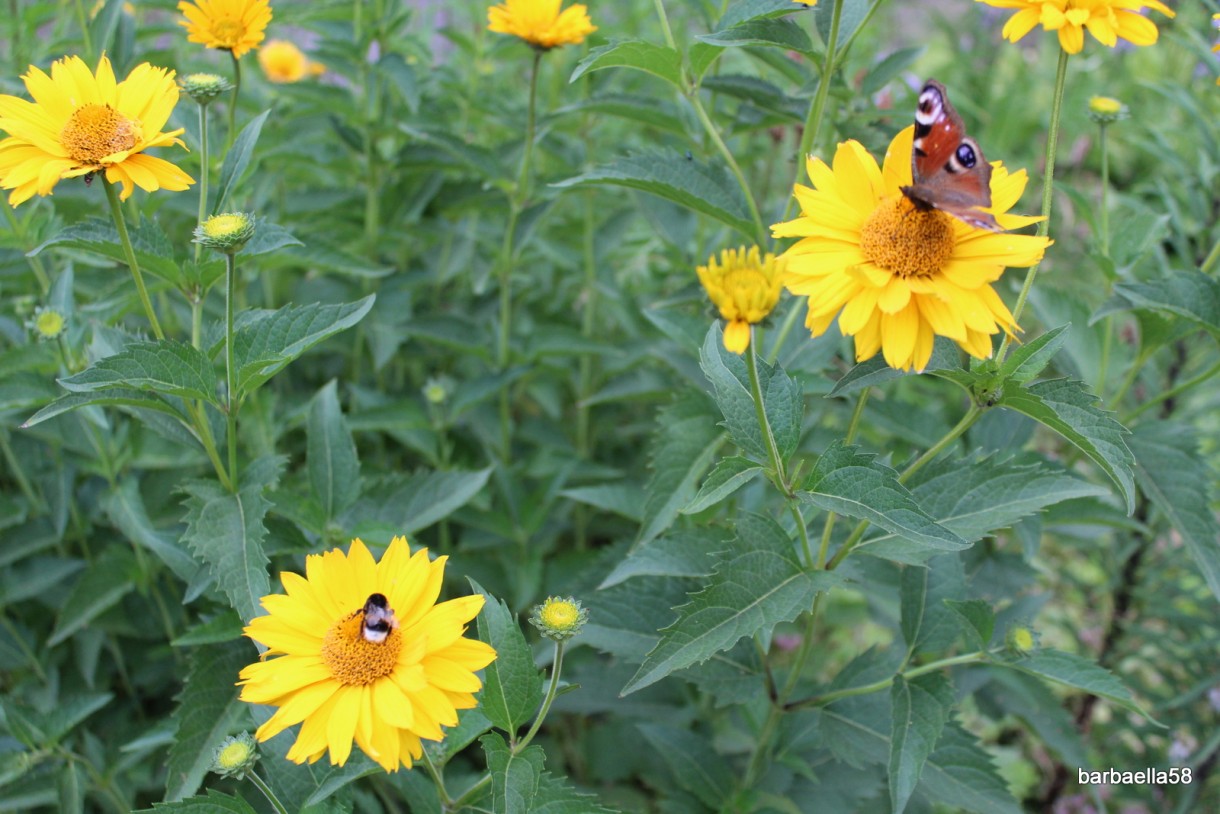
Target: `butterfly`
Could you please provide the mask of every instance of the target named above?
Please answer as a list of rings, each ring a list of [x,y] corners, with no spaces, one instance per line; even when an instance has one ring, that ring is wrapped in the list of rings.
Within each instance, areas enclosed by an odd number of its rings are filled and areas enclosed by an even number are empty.
[[[918,211],[940,210],[974,227],[998,232],[1003,230],[992,214],[980,210],[991,205],[990,179],[992,170],[977,143],[965,134],[962,119],[949,102],[944,86],[931,78],[923,85],[918,98],[912,154],[912,184],[900,188]]]

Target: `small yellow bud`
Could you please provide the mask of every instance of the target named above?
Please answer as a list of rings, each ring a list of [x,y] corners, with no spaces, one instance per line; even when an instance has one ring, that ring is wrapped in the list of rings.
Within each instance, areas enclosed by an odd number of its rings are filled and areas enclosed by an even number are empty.
[[[571,597],[548,597],[544,603],[533,608],[529,621],[546,637],[556,641],[562,641],[578,634],[588,618],[588,611],[582,607],[579,601]]]

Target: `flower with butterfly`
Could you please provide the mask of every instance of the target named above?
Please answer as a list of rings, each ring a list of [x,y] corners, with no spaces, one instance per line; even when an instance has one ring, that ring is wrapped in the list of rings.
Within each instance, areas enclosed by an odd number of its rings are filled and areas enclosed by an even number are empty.
[[[840,143],[831,165],[811,156],[807,165],[813,188],[797,185],[794,192],[802,210],[798,218],[772,226],[774,236],[800,238],[783,255],[786,261],[785,284],[790,293],[808,298],[807,326],[814,337],[824,333],[837,316],[840,332],[853,337],[858,362],[880,353],[892,368],[922,370],[929,364],[935,335],[948,337],[973,356],[984,359],[992,353],[992,336],[1001,331],[1011,335],[1020,328],[992,286],[1008,267],[1030,267],[1039,262],[1050,239],[1000,231],[1021,228],[1041,219],[1007,213],[1020,198],[1028,180],[1024,170],[1011,173],[998,162],[990,166],[965,131],[938,82],[928,81],[921,92],[916,124],[898,133],[889,145],[882,168],[858,141]]]

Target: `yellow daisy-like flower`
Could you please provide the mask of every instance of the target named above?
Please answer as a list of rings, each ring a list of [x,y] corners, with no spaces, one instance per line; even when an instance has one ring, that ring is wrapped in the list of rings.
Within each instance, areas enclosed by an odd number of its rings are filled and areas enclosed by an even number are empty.
[[[286,593],[264,596],[261,603],[268,613],[251,621],[244,634],[270,647],[261,660],[240,671],[241,700],[280,707],[255,735],[262,742],[295,724],[304,722],[287,757],[297,763],[318,761],[328,750],[332,764],[344,765],[354,743],[389,772],[411,764],[422,755],[421,739],[442,740],[442,727],[458,724],[457,710],[473,708],[482,682],[474,672],[493,662],[497,653],[487,644],[461,636],[483,605],[483,596],[474,595],[438,603],[446,557],[430,562],[426,548],[411,554],[405,537],[395,537],[378,563],[360,539],[353,540],[348,555],[338,549],[306,558],[306,578],[288,571],[280,575]]]
[[[160,189],[183,191],[195,181],[173,163],[145,154],[147,148],[185,144],[177,137],[184,129],[161,133],[180,95],[172,71],[141,63],[121,82],[117,82],[109,59],[102,56],[95,75],[79,57],[71,56],[53,63],[50,75],[31,65],[23,80],[33,102],[0,94],[0,128],[10,136],[0,142],[0,188],[12,190],[8,202],[15,207],[35,195],[49,196],[59,180],[105,171],[106,181],[123,184],[120,196],[124,201],[133,193],[133,185],[149,191]]]
[[[1007,266],[1028,267],[1040,261],[1050,239],[979,230],[939,210],[917,211],[899,188],[912,183],[911,156],[914,127],[905,128],[891,141],[882,169],[857,141],[840,143],[832,167],[811,156],[806,166],[815,188],[794,187],[803,215],[772,227],[774,236],[802,238],[782,255],[788,261],[783,283],[791,293],[809,298],[806,325],[814,337],[823,333],[838,314],[840,332],[854,337],[857,361],[863,361],[882,351],[887,364],[896,369],[925,369],[931,355],[935,335],[947,336],[976,358],[986,358],[992,351],[991,336],[1001,329],[1010,334],[1019,329],[1007,307],[991,287]],[[994,162],[990,185],[993,206],[987,209],[1003,229],[1018,229],[1041,219],[1005,214],[1019,199],[1028,181],[1024,170],[1011,174],[998,162]]]
[[[240,58],[263,41],[266,27],[272,18],[272,11],[268,0],[197,0],[193,3],[181,0],[176,7],[187,19],[178,23],[188,29],[188,41],[211,48],[231,51],[234,58]]]
[[[1006,23],[1002,32],[1003,38],[1017,42],[1039,24],[1047,31],[1057,31],[1061,48],[1067,53],[1074,54],[1082,50],[1085,30],[1105,46],[1114,47],[1120,38],[1138,46],[1152,45],[1159,39],[1156,24],[1140,14],[1139,10],[1145,7],[1155,10],[1173,18],[1176,13],[1159,0],[975,0],[994,7],[1016,9],[1016,13]]]
[[[585,5],[579,3],[560,12],[561,0],[506,0],[502,4],[490,7],[488,13],[489,31],[517,36],[539,50],[547,50],[567,44],[580,44],[588,35],[597,29],[591,22]]]
[[[1220,27],[1220,13],[1218,13],[1213,15],[1213,20],[1218,27]],[[1212,51],[1215,52],[1220,52],[1220,41],[1215,46],[1214,44]],[[1218,85],[1220,85],[1220,78],[1217,78],[1216,83]]]
[[[725,349],[741,355],[749,346],[752,325],[760,322],[768,316],[778,302],[782,288],[783,260],[770,253],[762,255],[757,247],[743,248],[722,250],[719,262],[713,254],[706,266],[696,267],[698,277],[709,297],[727,323],[723,338]]]
[[[318,76],[326,70],[324,65],[310,60],[294,43],[281,40],[269,40],[258,50],[258,59],[261,69],[268,80],[274,83],[295,83],[308,76]]]

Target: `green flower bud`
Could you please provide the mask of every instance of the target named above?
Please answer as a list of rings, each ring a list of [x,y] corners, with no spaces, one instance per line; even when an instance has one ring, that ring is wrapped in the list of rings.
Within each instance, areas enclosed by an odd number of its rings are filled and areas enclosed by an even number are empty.
[[[228,80],[216,74],[206,73],[195,73],[181,77],[179,81],[180,87],[200,105],[206,105],[219,95],[233,89],[233,84]]]
[[[211,216],[194,230],[194,242],[226,254],[235,254],[242,249],[255,232],[256,225],[253,217],[244,212],[218,214]]]
[[[238,735],[228,737],[219,745],[214,753],[211,771],[226,777],[242,777],[250,771],[259,757],[255,740],[248,732],[243,732]]]
[[[571,597],[548,597],[544,603],[533,608],[529,620],[546,638],[559,642],[577,635],[588,619],[588,611],[582,607],[579,601]]]

